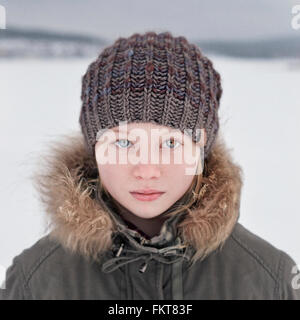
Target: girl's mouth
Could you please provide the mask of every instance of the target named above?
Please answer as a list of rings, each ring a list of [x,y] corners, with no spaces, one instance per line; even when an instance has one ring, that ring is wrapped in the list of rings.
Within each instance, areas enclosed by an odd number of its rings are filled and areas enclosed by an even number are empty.
[[[163,192],[147,194],[132,192],[130,192],[135,199],[142,201],[152,201],[158,198],[163,194],[165,193]]]

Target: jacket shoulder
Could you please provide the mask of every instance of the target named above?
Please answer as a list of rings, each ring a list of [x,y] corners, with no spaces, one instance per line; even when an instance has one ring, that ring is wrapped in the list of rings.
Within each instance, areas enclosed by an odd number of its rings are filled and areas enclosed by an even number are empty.
[[[34,274],[39,268],[47,259],[61,248],[61,244],[50,238],[50,234],[47,234],[34,243],[33,245],[25,249],[19,254],[13,258],[12,263],[6,271],[5,288],[6,289],[0,290],[0,299],[3,300],[4,299],[9,300],[30,299],[31,296],[28,284],[31,278]]]
[[[53,255],[58,253],[59,249],[62,247],[61,244],[52,239],[49,234],[47,234],[37,241],[30,247],[23,250],[16,258],[22,265],[22,267],[24,274],[25,280],[26,286],[33,275],[44,262]]]
[[[229,238],[232,244],[229,248],[235,248],[237,257],[239,257],[239,263],[243,264],[244,263],[249,265],[249,260],[257,266],[257,270],[269,277],[274,283],[275,288],[274,291],[274,299],[291,299],[300,300],[300,275],[296,263],[289,254],[270,243],[270,242],[255,234],[246,228],[241,223],[237,223],[232,232]]]
[[[252,232],[241,224],[242,223],[237,223],[232,232],[230,236],[231,241],[235,243],[237,248],[245,253],[250,258],[255,260],[272,278],[276,279],[276,273],[278,269],[281,254],[281,250],[276,247],[266,240],[256,234]]]
[[[7,269],[6,276],[6,290],[0,290],[0,300],[15,300],[66,299],[77,299],[80,297],[93,296],[89,287],[81,284],[90,281],[90,283],[99,278],[99,262],[92,260],[76,251],[74,252],[64,246],[49,234],[39,240],[30,247],[22,251],[19,255],[14,258],[11,266]],[[97,286],[93,288],[97,291]]]

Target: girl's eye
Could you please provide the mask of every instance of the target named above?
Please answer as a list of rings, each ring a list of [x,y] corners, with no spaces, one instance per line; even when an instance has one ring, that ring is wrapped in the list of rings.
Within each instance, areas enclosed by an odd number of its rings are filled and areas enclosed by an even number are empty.
[[[168,148],[175,149],[178,145],[182,145],[181,144],[180,142],[176,140],[172,137],[172,138],[166,140],[165,139],[164,144],[165,142]],[[123,149],[127,148],[130,145],[128,144],[133,144],[127,139],[118,139],[114,144],[118,145],[119,146]],[[177,146],[176,144],[177,142]]]
[[[181,143],[176,140],[172,137],[171,138],[164,141],[167,145],[169,147],[172,149],[173,149],[177,148],[175,147],[175,143],[177,142],[177,146],[181,144]]]
[[[114,143],[120,146],[122,147],[120,148],[127,148],[128,144],[127,143],[123,143],[123,142],[127,142],[132,143],[127,139],[119,139]],[[118,142],[121,142],[119,145]]]

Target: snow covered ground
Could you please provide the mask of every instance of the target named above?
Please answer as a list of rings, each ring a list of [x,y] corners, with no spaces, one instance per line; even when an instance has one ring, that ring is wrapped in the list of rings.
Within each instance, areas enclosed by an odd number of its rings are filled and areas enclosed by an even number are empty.
[[[245,227],[291,255],[299,266],[300,263],[300,211],[299,207],[300,173],[299,165],[300,161],[299,139],[300,135],[300,70],[299,65],[279,60],[243,60],[210,56],[223,79],[223,95],[220,109],[221,131],[232,152],[235,161],[243,167],[244,173],[240,221]],[[58,139],[60,134],[68,133],[73,130],[79,130],[79,122],[81,78],[91,60],[86,58],[65,60],[0,60],[0,144],[1,148],[0,169],[1,180],[0,189],[1,204],[0,223],[0,266],[9,267],[13,257],[34,243],[44,234],[45,222],[45,215],[30,181],[30,176],[35,167],[37,156],[46,148],[48,142]]]

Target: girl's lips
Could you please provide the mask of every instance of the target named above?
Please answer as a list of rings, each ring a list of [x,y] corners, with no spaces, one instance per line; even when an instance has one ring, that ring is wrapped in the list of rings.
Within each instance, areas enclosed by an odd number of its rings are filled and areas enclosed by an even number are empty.
[[[145,201],[152,201],[160,197],[164,192],[148,194],[143,194],[134,192],[130,192],[134,198],[138,199],[136,200]]]

